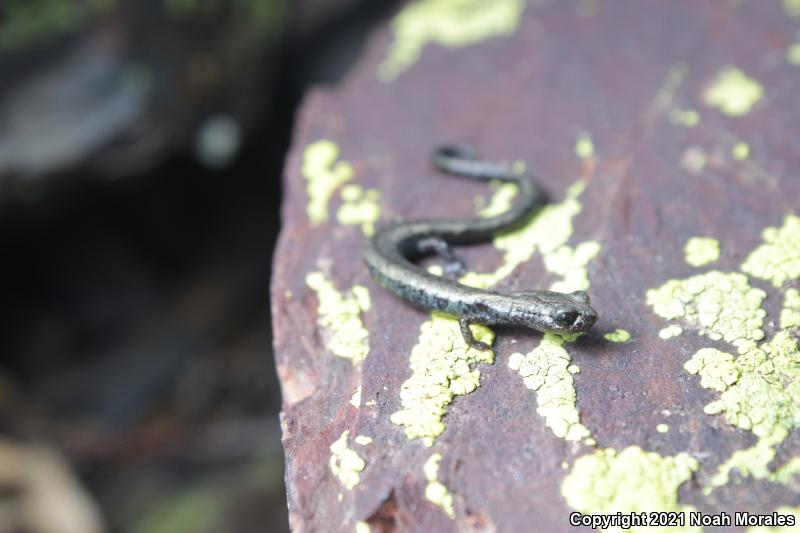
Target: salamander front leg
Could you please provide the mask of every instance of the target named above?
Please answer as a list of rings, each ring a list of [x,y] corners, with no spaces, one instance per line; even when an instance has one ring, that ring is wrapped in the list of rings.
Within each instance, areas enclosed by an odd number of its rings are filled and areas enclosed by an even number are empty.
[[[471,323],[468,318],[463,316],[459,318],[459,324],[462,335],[467,345],[480,350],[490,350],[491,348],[489,345],[481,341],[475,339],[469,326]]]
[[[433,253],[443,258],[446,262],[444,269],[445,273],[452,276],[461,276],[466,274],[466,268],[462,261],[455,255],[450,246],[445,240],[434,237],[429,237],[419,241],[417,244],[418,253],[425,254]]]

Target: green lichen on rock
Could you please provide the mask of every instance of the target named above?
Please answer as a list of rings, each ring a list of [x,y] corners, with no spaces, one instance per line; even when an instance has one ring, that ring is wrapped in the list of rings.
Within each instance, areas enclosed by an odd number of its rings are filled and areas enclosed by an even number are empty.
[[[793,65],[800,65],[800,39],[799,41],[794,43],[788,47],[785,53],[785,57],[788,62]]]
[[[364,327],[361,317],[361,313],[370,309],[370,298],[369,291],[365,286],[356,285],[351,290],[344,294],[336,289],[332,282],[321,272],[311,272],[306,277],[306,284],[315,291],[318,299],[318,322],[323,331],[326,346],[334,355],[351,360],[354,366],[360,364],[369,353],[369,331]]]
[[[354,169],[348,161],[339,161],[339,148],[334,142],[327,140],[319,140],[309,145],[304,151],[302,169],[302,174],[307,182],[306,190],[309,198],[307,209],[307,213],[312,224],[317,225],[323,223],[328,220],[328,203],[335,190],[344,183],[352,179],[354,175]]]
[[[741,116],[747,114],[763,96],[763,87],[759,82],[749,77],[736,67],[726,67],[716,74],[710,86],[704,95],[704,101],[708,106],[717,108],[724,113],[731,116]]]
[[[598,450],[593,453],[579,457],[562,483],[561,493],[570,507],[584,514],[600,514],[652,512],[693,512],[696,508],[678,503],[678,491],[681,485],[690,479],[699,466],[697,461],[686,453],[665,457],[653,452],[647,452],[636,446],[631,446],[619,452],[611,448]],[[688,526],[680,528],[669,528],[669,532],[700,532],[703,528]],[[646,527],[627,530],[634,533],[668,530],[665,528],[654,528]],[[612,528],[607,531],[622,531]]]
[[[760,438],[755,445],[749,448],[735,451],[728,459],[718,466],[715,474],[710,479],[702,491],[707,495],[717,488],[728,484],[732,471],[738,471],[740,476],[780,483],[787,483],[791,476],[798,473],[798,463],[793,460],[774,472],[769,469],[769,465],[774,459],[776,455],[776,446],[783,442],[788,435],[788,431],[782,427],[778,427],[773,434]]]
[[[418,343],[413,347],[410,359],[411,377],[403,383],[400,393],[402,409],[391,415],[391,422],[404,427],[405,435],[410,439],[421,438],[426,446],[431,446],[436,438],[446,429],[442,420],[447,408],[455,396],[467,394],[475,390],[480,385],[480,371],[475,368],[478,363],[492,364],[494,360],[493,352],[468,347],[464,341],[457,320],[450,316],[434,312],[430,319],[422,324]],[[474,325],[472,329],[475,338],[490,345],[494,338],[493,332],[484,326]]]
[[[698,328],[701,334],[707,334],[712,340],[723,340],[736,346],[741,354],[756,346],[756,342],[764,338],[763,323],[766,312],[761,308],[761,304],[766,295],[764,291],[751,287],[745,275],[738,273],[728,273],[717,271],[712,271],[685,279],[672,279],[656,289],[647,290],[646,301],[658,315],[668,320],[682,319],[687,326]]]
[[[425,489],[425,497],[434,504],[442,508],[451,519],[456,517],[453,505],[453,497],[448,488],[438,480],[439,464],[442,458],[442,454],[438,453],[434,453],[426,462],[422,469],[428,482]]]
[[[515,353],[510,356],[508,366],[520,374],[527,388],[536,391],[537,403],[537,413],[545,419],[545,423],[557,437],[570,441],[577,441],[590,437],[590,431],[580,423],[578,410],[576,406],[576,394],[572,374],[569,370],[571,357],[569,353],[564,349],[565,339],[559,335],[545,334],[538,347],[526,355]]]
[[[337,440],[330,446],[331,456],[329,460],[329,466],[334,475],[338,478],[343,486],[351,491],[360,481],[360,474],[366,466],[366,462],[353,450],[349,448],[348,443],[349,430],[345,430]]]
[[[700,386],[719,392],[719,397],[705,406],[704,412],[710,415],[722,415],[730,425],[751,432],[760,439],[754,446],[735,452],[719,466],[703,490],[707,493],[728,483],[733,471],[738,471],[741,476],[785,484],[800,472],[800,459],[794,459],[774,469],[769,468],[776,455],[776,449],[800,423],[800,350],[792,332],[799,322],[800,296],[794,288],[785,292],[779,329],[769,341],[764,341],[763,323],[767,312],[760,307],[767,293],[751,287],[744,273],[711,272],[681,280],[671,280],[660,287],[647,292],[647,301],[660,316],[669,319],[682,319],[717,341],[723,340],[736,348],[737,354],[710,347],[700,348],[684,365],[688,373],[700,376]],[[749,254],[741,267],[742,271],[780,287],[787,281],[800,278],[800,218],[790,214],[785,217],[784,226],[767,228],[763,233],[764,242]]]
[[[385,60],[380,66],[378,72],[380,79],[390,82],[418,61],[424,48],[429,44],[434,43],[451,48],[468,46],[492,37],[511,34],[518,28],[520,16],[526,5],[525,0],[495,0],[488,2],[481,0],[418,0],[407,5],[392,21],[394,37]]]
[[[790,289],[786,291],[782,312],[780,316],[780,327],[784,329],[795,329],[800,328],[800,291],[796,289]]]
[[[590,135],[586,133],[583,133],[578,136],[574,148],[575,155],[581,159],[586,159],[592,157],[594,154],[594,145],[592,139]]]
[[[791,17],[800,17],[800,0],[783,0],[783,7],[786,14]]]
[[[544,256],[545,267],[550,272],[563,277],[550,285],[550,290],[565,293],[588,289],[590,285],[587,268],[589,263],[597,256],[601,249],[600,243],[596,241],[583,241],[575,247],[563,245]]]
[[[713,348],[703,348],[695,353],[694,355],[684,366],[688,373],[693,374],[699,374],[701,377],[701,386],[708,389],[712,389],[720,392],[724,391],[738,380],[741,373],[735,362],[735,357],[732,355]]]
[[[684,249],[685,256],[685,260],[690,266],[698,267],[706,265],[719,259],[720,255],[720,246],[718,240],[708,237],[692,237],[687,242]]]
[[[666,340],[679,336],[683,333],[683,329],[680,325],[673,324],[664,328],[659,331],[659,337]]]
[[[573,248],[566,244],[573,232],[572,219],[581,212],[582,207],[578,199],[587,186],[584,181],[578,181],[568,188],[565,199],[561,202],[545,205],[527,224],[516,230],[496,237],[493,242],[495,247],[503,253],[503,259],[500,266],[492,273],[469,273],[459,281],[468,285],[481,288],[491,287],[507,277],[519,266],[529,261],[538,251],[542,256],[547,270],[566,278],[553,283],[552,291],[558,287],[565,292],[588,289],[587,263],[600,252],[600,245],[594,241],[586,241]]]
[[[625,343],[631,341],[631,334],[627,330],[621,329],[616,329],[615,331],[604,334],[604,339],[610,342],[621,343]]]
[[[762,235],[764,243],[758,247],[749,255],[741,266],[741,270],[756,278],[771,281],[775,287],[781,287],[787,280],[800,278],[800,217],[790,214],[785,217],[783,227],[771,227],[764,230]]]
[[[481,208],[478,212],[479,216],[486,218],[493,217],[508,211],[511,207],[515,198],[518,193],[518,187],[515,183],[494,181],[490,183],[490,188],[495,190],[487,206]]]
[[[796,341],[785,331],[779,331],[771,341],[752,349],[733,360],[726,360],[720,366],[707,364],[706,368],[716,373],[725,372],[729,380],[738,372],[738,379],[729,384],[719,380],[715,382],[721,394],[719,398],[706,406],[705,412],[709,414],[724,414],[727,422],[742,429],[752,431],[756,436],[765,437],[771,435],[779,428],[792,429],[800,425],[800,353]]]
[[[690,109],[673,108],[669,114],[669,121],[673,124],[687,128],[696,126],[700,121],[700,115],[696,110]]]
[[[379,204],[380,194],[379,190],[373,189],[365,190],[359,185],[354,184],[343,187],[341,193],[342,203],[337,212],[337,219],[341,225],[360,225],[365,235],[370,236],[374,233],[375,227],[375,223],[380,219],[380,208]]]
[[[742,161],[748,158],[750,154],[750,147],[748,143],[742,142],[738,142],[731,148],[731,154],[736,161]]]

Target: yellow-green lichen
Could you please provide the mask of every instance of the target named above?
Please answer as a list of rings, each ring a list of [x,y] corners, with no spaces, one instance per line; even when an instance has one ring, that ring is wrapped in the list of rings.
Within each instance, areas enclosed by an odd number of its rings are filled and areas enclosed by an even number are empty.
[[[699,349],[684,365],[688,373],[700,375],[700,386],[719,392],[719,397],[705,406],[704,412],[710,415],[722,414],[729,424],[754,433],[760,439],[753,447],[735,452],[719,466],[705,488],[706,493],[729,482],[731,471],[738,471],[741,476],[785,484],[800,471],[800,459],[791,461],[771,471],[768,464],[776,457],[776,449],[800,423],[800,349],[790,333],[793,322],[792,313],[797,295],[787,289],[780,328],[769,342],[764,342],[763,322],[766,313],[760,306],[767,293],[750,286],[745,274],[712,272],[682,280],[671,280],[659,288],[647,292],[647,300],[657,313],[665,318],[683,318],[717,340],[724,340],[737,348],[738,355],[710,347]],[[741,268],[753,276],[770,281],[777,287],[800,274],[800,219],[790,214],[781,228],[769,228],[763,232],[764,242],[747,257]]]
[[[798,473],[796,462],[791,462],[776,471],[770,471],[768,464],[773,461],[776,455],[775,447],[785,440],[789,433],[784,427],[778,427],[772,434],[759,439],[755,445],[749,448],[735,451],[731,457],[718,466],[716,473],[710,479],[702,491],[707,495],[717,488],[726,485],[730,480],[730,476],[733,471],[738,471],[740,476],[780,483],[787,483],[791,476]]]
[[[785,281],[800,278],[800,217],[790,214],[785,217],[783,227],[771,227],[764,230],[762,236],[765,242],[752,252],[741,266],[741,270],[757,278],[771,281],[775,287],[780,287]]]
[[[664,423],[659,423],[656,427],[657,432],[664,434],[668,432],[669,430],[669,425]]]
[[[512,232],[501,235],[494,239],[494,246],[504,254],[501,265],[492,273],[469,273],[461,279],[462,283],[481,288],[487,288],[494,285],[511,274],[520,265],[530,260],[537,251],[543,256],[546,268],[556,274],[571,272],[570,277],[577,286],[574,290],[583,290],[589,287],[585,272],[585,265],[599,250],[599,244],[589,241],[580,244],[574,249],[565,245],[573,233],[572,219],[581,211],[581,205],[578,200],[586,185],[584,181],[578,181],[567,190],[566,197],[562,202],[547,205],[524,226]]]
[[[705,93],[704,98],[706,105],[717,108],[724,113],[733,116],[741,116],[747,114],[763,96],[763,88],[759,82],[749,77],[742,71],[734,67],[726,67],[717,73],[711,85]]]
[[[770,471],[768,465],[775,457],[775,447],[785,440],[790,431],[800,426],[800,352],[796,342],[787,331],[781,330],[771,340],[736,358],[718,350],[707,348],[700,350],[686,365],[687,371],[701,374],[701,386],[721,392],[719,399],[708,404],[704,410],[708,415],[723,414],[728,423],[745,430],[751,431],[760,438],[756,445],[748,449],[736,451],[730,458],[720,465],[705,490],[706,494],[717,487],[727,484],[731,470],[736,469],[743,476],[783,483],[787,483],[792,476],[800,472],[800,462],[793,461],[775,471]]]
[[[328,220],[328,203],[335,190],[344,183],[352,179],[354,175],[354,170],[351,164],[345,161],[339,161],[339,148],[334,142],[327,140],[319,140],[306,147],[303,158],[302,173],[307,182],[306,189],[309,199],[307,207],[307,213],[312,224],[317,225]]]
[[[361,399],[362,387],[359,385],[353,393],[350,400],[350,404],[357,408],[360,406]]]
[[[685,260],[689,265],[696,267],[701,267],[717,260],[720,256],[720,247],[719,243],[716,239],[708,237],[692,237],[687,242],[684,248]]]
[[[786,59],[790,64],[795,65],[800,65],[800,42],[796,42],[789,46],[786,51]]]
[[[550,290],[567,293],[588,289],[590,284],[588,278],[587,266],[591,260],[595,258],[600,251],[601,247],[597,241],[584,241],[573,248],[567,245],[563,245],[550,253],[544,256],[544,263],[547,270],[563,278],[551,284]]]
[[[374,440],[370,437],[365,435],[359,435],[354,438],[354,442],[357,444],[364,446],[371,444]]]
[[[370,236],[374,233],[374,226],[380,217],[380,208],[379,204],[380,194],[379,190],[371,189],[366,191],[359,185],[348,185],[343,188],[341,192],[342,203],[337,212],[337,219],[341,225],[360,225],[365,235]]]
[[[669,114],[669,121],[673,124],[685,127],[695,127],[700,121],[700,115],[696,110],[690,109],[673,108]]]
[[[796,342],[787,331],[779,330],[773,339],[749,350],[737,357],[711,348],[700,349],[686,364],[687,372],[701,374],[701,385],[721,392],[719,399],[708,404],[704,409],[707,414],[724,414],[727,422],[742,429],[752,431],[756,436],[765,437],[771,435],[779,428],[792,429],[800,425],[800,353]]]
[[[330,468],[334,475],[338,477],[343,486],[351,491],[360,481],[360,473],[364,470],[366,463],[356,452],[348,447],[348,440],[349,430],[345,430],[337,440],[330,446],[331,456],[329,462]]]
[[[783,308],[780,317],[780,327],[784,329],[789,329],[800,328],[800,292],[796,289],[790,289],[786,291]]]
[[[673,324],[668,326],[664,328],[659,331],[659,337],[665,340],[667,340],[680,335],[683,333],[683,329],[681,326]]]
[[[723,340],[736,346],[741,354],[756,346],[756,342],[764,338],[763,323],[766,312],[759,307],[766,296],[764,291],[751,287],[745,275],[738,273],[726,273],[718,271],[711,271],[682,280],[674,279],[668,281],[660,287],[646,291],[646,301],[657,314],[668,320],[681,319],[688,325],[698,328],[701,334],[706,334],[713,340]]]
[[[442,419],[454,396],[471,392],[479,385],[480,372],[473,366],[480,362],[493,363],[493,353],[466,349],[456,319],[435,313],[421,326],[419,342],[412,350],[411,363],[412,375],[401,387],[401,410],[391,416],[392,423],[404,426],[408,439],[421,438],[429,447],[444,430]],[[522,228],[500,236],[494,240],[494,246],[504,253],[501,265],[492,273],[468,273],[460,279],[461,283],[482,288],[490,287],[509,275],[520,265],[530,260],[536,251],[542,254],[547,269],[565,277],[552,284],[551,289],[568,292],[589,288],[586,265],[599,251],[600,245],[592,241],[579,244],[574,248],[565,245],[573,233],[572,218],[582,210],[578,198],[585,188],[585,183],[579,181],[568,189],[566,197],[561,203],[547,205]],[[570,355],[562,346],[564,339],[542,341],[541,350],[557,355],[556,365],[567,377],[557,388],[538,393],[540,408],[547,401],[546,411],[550,417],[551,427],[560,434],[573,436],[589,432],[582,426],[569,430],[579,418],[572,378],[567,370],[570,362]],[[547,396],[558,390],[559,404]],[[492,340],[493,334],[486,328],[482,328],[483,335]],[[557,377],[558,373],[554,368],[552,375]]]
[[[452,495],[447,487],[438,480],[439,463],[443,457],[439,452],[432,454],[423,467],[424,474],[428,482],[425,489],[425,497],[437,506],[441,507],[450,518],[455,518]]]
[[[750,151],[750,147],[748,143],[742,142],[738,142],[732,147],[731,154],[735,160],[742,161],[748,158]]]
[[[630,341],[631,337],[630,333],[626,330],[622,329],[616,329],[615,331],[604,334],[604,338],[609,342],[624,343]]]
[[[511,183],[496,182],[492,181],[489,186],[495,190],[488,204],[478,211],[479,216],[487,218],[499,215],[509,210],[513,204],[514,199],[518,193],[518,188],[516,184]]]
[[[701,386],[705,388],[722,392],[735,383],[739,379],[741,372],[736,365],[734,356],[714,348],[704,348],[697,351],[690,360],[685,363],[684,367],[688,373],[701,376]]]
[[[785,13],[789,16],[794,17],[800,17],[800,0],[783,0],[783,5]]]
[[[423,50],[428,44],[434,43],[451,48],[456,48],[471,45],[495,36],[511,34],[517,29],[520,17],[526,5],[525,0],[495,0],[488,2],[481,0],[418,0],[406,6],[392,21],[394,37],[385,60],[380,66],[378,72],[379,78],[385,81],[393,80],[419,60]]]
[[[325,277],[321,272],[311,272],[306,277],[306,284],[315,291],[318,299],[318,322],[324,333],[326,346],[333,354],[339,357],[350,359],[354,365],[360,364],[369,353],[369,334],[361,319],[361,313],[370,309],[370,296],[367,288],[359,285],[354,286],[347,294],[343,294],[336,289],[332,282]]]
[[[408,439],[421,438],[428,447],[445,429],[442,419],[448,406],[455,396],[467,394],[475,390],[480,384],[480,371],[474,368],[479,363],[491,364],[494,360],[493,352],[468,347],[464,341],[457,320],[450,316],[433,312],[430,319],[422,324],[418,343],[413,347],[410,359],[411,377],[403,383],[400,393],[402,409],[391,415],[391,420],[394,424],[403,426]],[[493,332],[484,326],[476,325],[471,327],[475,338],[491,345],[494,338]]]
[[[577,459],[571,470],[562,483],[561,492],[570,507],[584,514],[600,514],[652,512],[692,512],[697,510],[692,506],[679,504],[678,491],[681,485],[690,479],[699,466],[697,461],[686,453],[665,457],[653,452],[645,452],[640,447],[631,446],[618,453],[615,449],[602,449]],[[702,527],[686,526],[678,528],[670,528],[669,532],[701,532]],[[656,528],[630,528],[631,533],[661,530]],[[611,528],[606,531],[623,531],[618,528]]]
[[[537,403],[537,413],[545,419],[545,423],[557,437],[572,441],[578,441],[590,436],[590,431],[579,422],[579,410],[576,407],[576,395],[573,378],[569,371],[570,355],[564,348],[565,340],[559,335],[545,334],[538,347],[526,355],[515,353],[510,356],[508,366],[520,374],[527,388],[536,391]]]
[[[581,159],[585,159],[594,156],[594,147],[593,142],[591,136],[585,133],[583,133],[578,136],[574,148],[575,155]]]
[[[747,528],[746,533],[796,533],[800,524],[800,507],[793,507],[783,506],[776,509],[774,512],[783,515],[791,515],[795,517],[794,525],[778,526],[752,526]],[[800,2],[798,2],[798,13],[800,16]]]
[[[363,521],[358,521],[357,520],[355,529],[356,533],[370,533],[371,529],[368,523]]]

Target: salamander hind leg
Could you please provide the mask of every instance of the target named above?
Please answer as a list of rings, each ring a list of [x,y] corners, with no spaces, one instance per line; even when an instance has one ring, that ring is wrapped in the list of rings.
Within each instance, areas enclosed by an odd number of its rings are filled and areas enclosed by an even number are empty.
[[[420,240],[417,244],[417,249],[420,254],[428,254],[432,253],[438,255],[446,261],[444,271],[447,275],[454,276],[461,276],[466,274],[466,269],[464,264],[455,254],[450,246],[445,240],[435,237],[430,237]]]
[[[463,316],[459,318],[459,324],[462,335],[467,345],[480,350],[490,350],[491,348],[489,345],[481,341],[475,339],[470,328],[471,321],[466,317]]]

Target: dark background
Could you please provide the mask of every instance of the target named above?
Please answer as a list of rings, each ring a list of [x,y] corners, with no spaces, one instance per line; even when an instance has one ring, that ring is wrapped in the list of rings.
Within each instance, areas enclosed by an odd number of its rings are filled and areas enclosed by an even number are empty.
[[[21,16],[11,2],[0,10],[0,34],[16,22],[34,29],[9,44],[0,39],[0,295],[0,421],[10,452],[0,448],[0,531],[56,532],[37,523],[36,513],[47,514],[67,532],[73,499],[98,507],[105,530],[142,532],[279,531],[288,529],[279,420],[280,392],[272,361],[268,294],[271,254],[278,230],[283,158],[290,142],[295,111],[309,85],[335,84],[356,58],[372,23],[389,12],[392,1],[293,2],[277,14],[268,39],[240,39],[247,17],[236,17],[237,2],[184,2],[203,8],[180,16],[165,15],[159,2],[118,2],[102,11],[85,13],[68,25],[46,23],[53,1],[33,1]],[[89,119],[113,121],[119,72],[131,73],[147,68],[148,90],[128,122],[83,138]],[[211,119],[217,116],[232,117],[239,128],[241,143],[229,160],[205,162],[196,140]],[[54,450],[57,466],[77,481],[59,488],[55,470],[34,483],[31,475]],[[74,139],[69,157],[57,157],[53,144]],[[196,68],[198,49],[208,60],[217,67]],[[215,81],[204,84],[198,73],[211,71]],[[63,504],[62,510],[47,504],[47,493]],[[98,68],[97,52],[113,51]],[[46,87],[42,97],[33,88]]]

